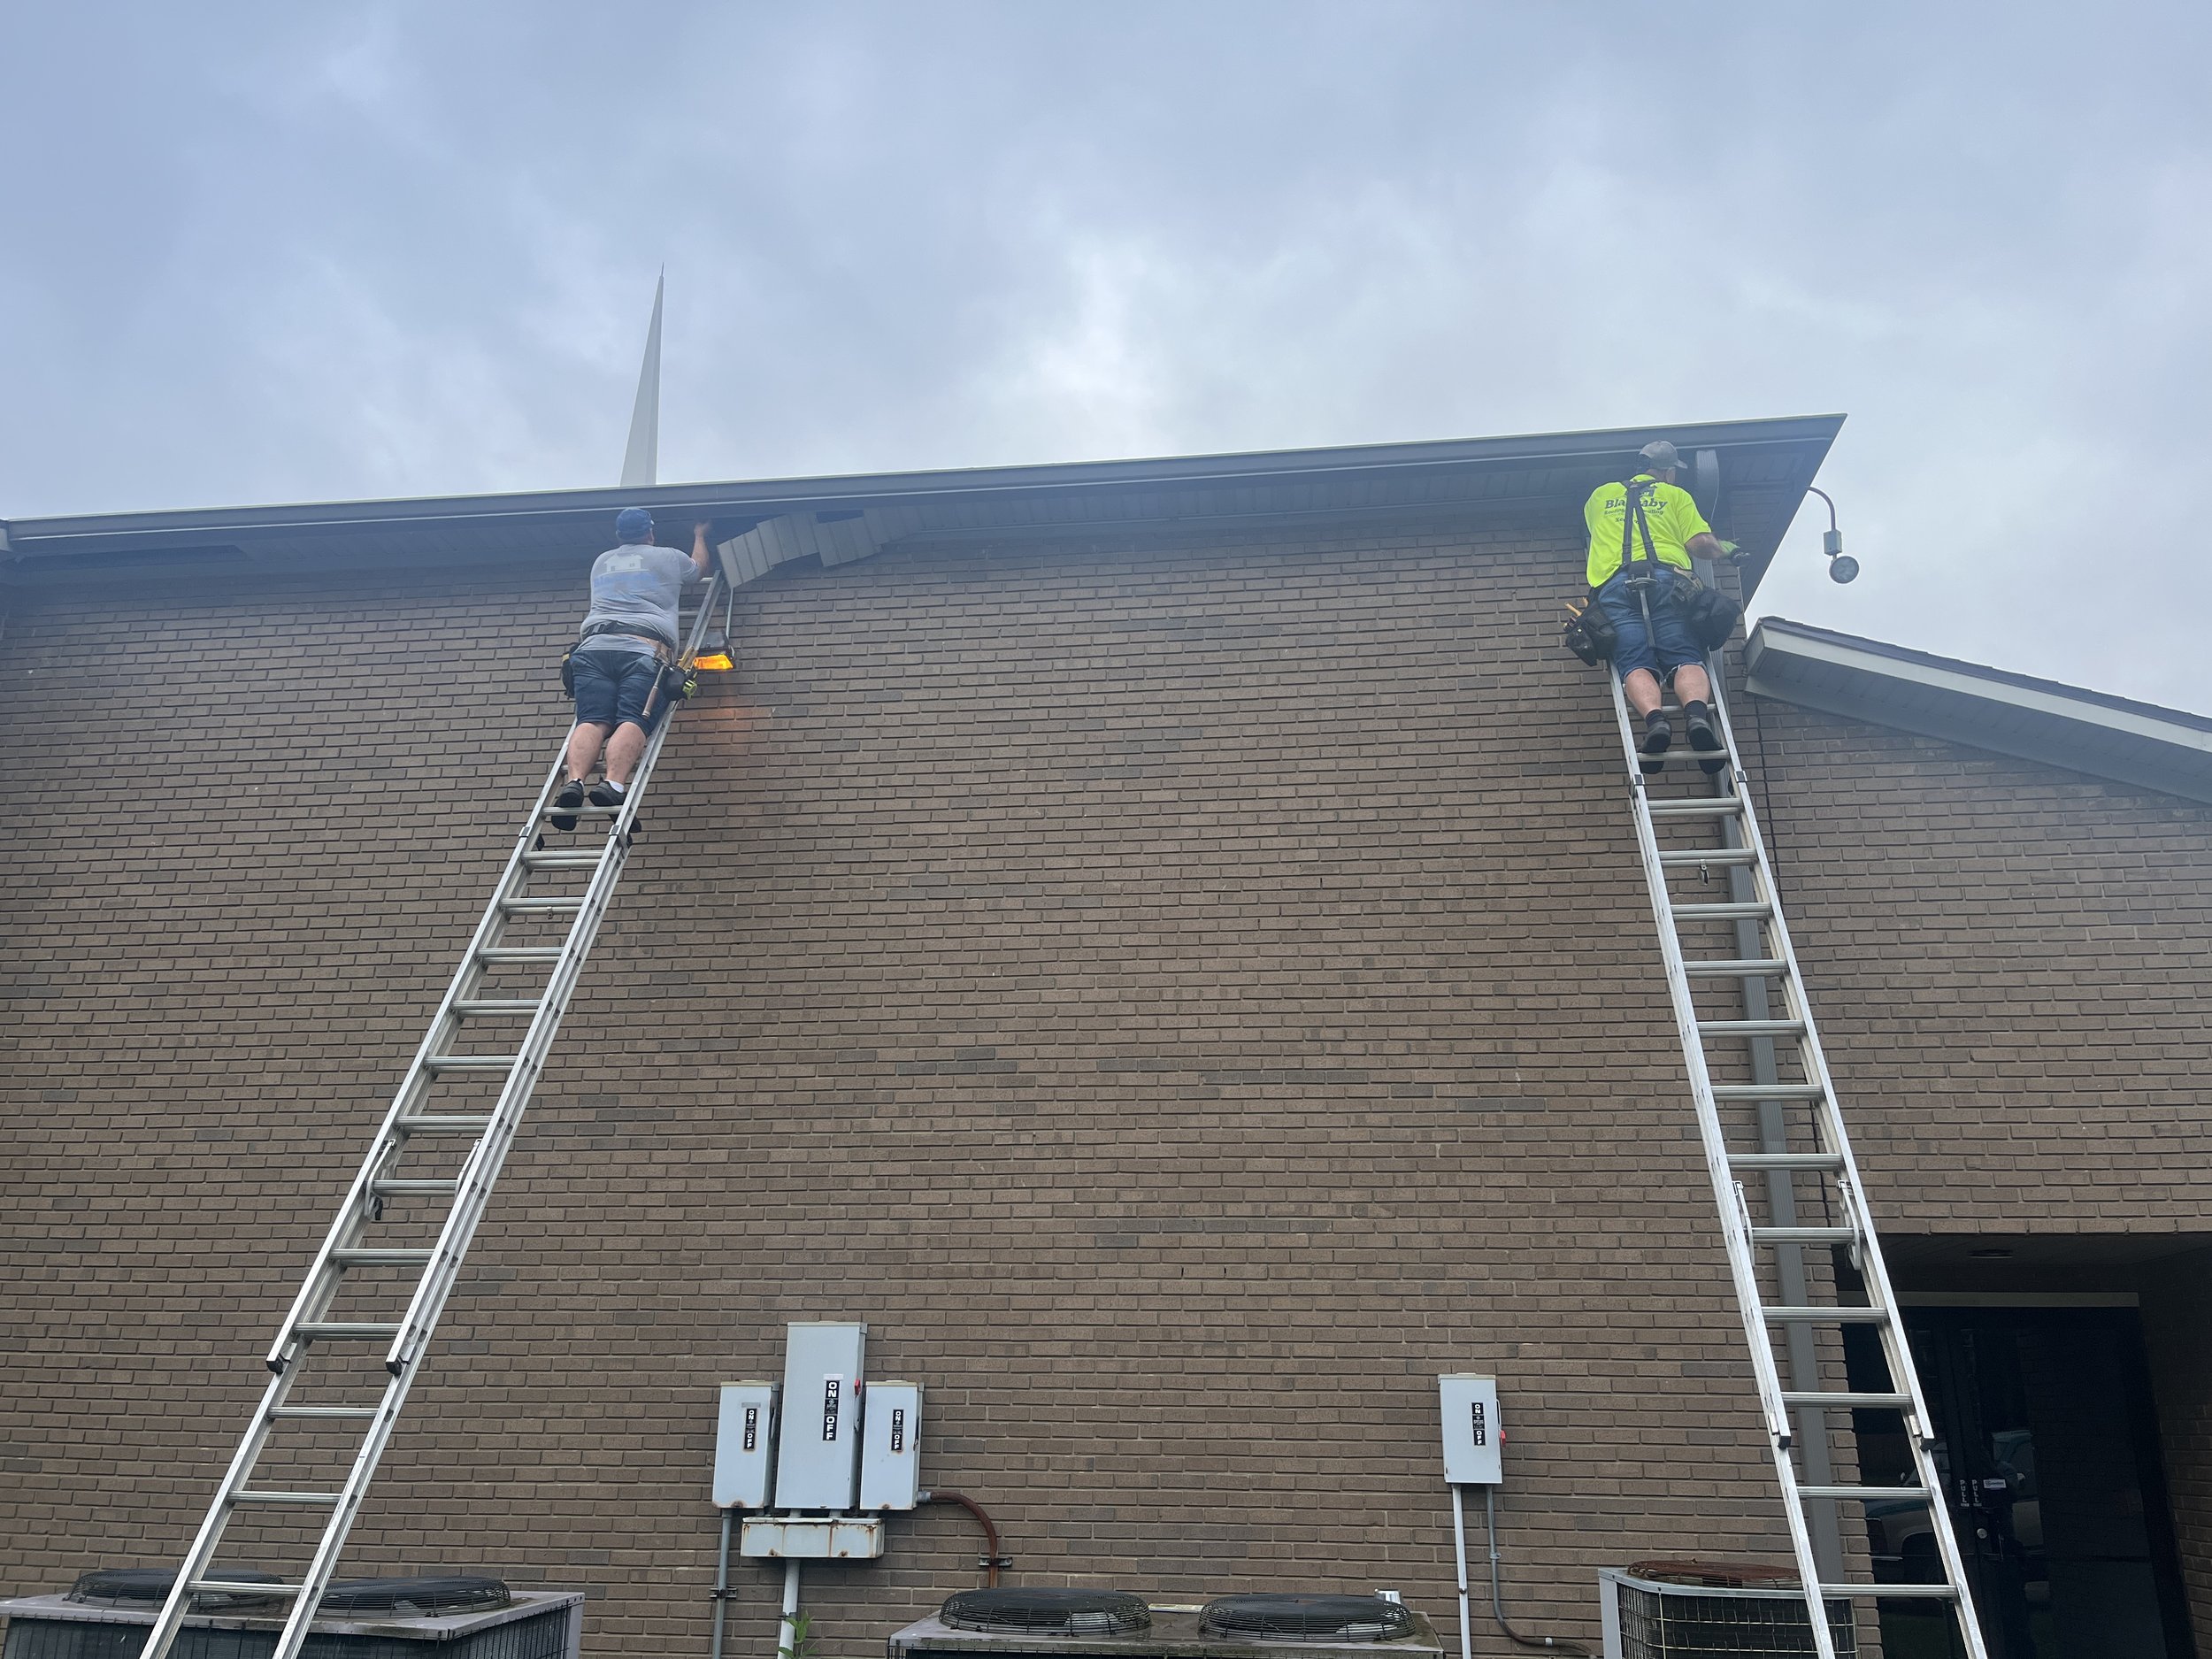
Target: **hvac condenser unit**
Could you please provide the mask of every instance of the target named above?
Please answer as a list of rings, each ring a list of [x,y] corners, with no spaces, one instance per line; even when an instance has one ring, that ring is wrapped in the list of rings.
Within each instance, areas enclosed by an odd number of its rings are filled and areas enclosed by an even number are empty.
[[[1725,1655],[1731,1659],[1790,1659],[1816,1654],[1807,1605],[1793,1575],[1695,1563],[1650,1563],[1601,1571],[1604,1659],[1705,1659]],[[1853,1659],[1856,1648],[1851,1603],[1832,1598],[1826,1602],[1832,1640],[1839,1659]]]
[[[576,1659],[581,1651],[582,1593],[562,1591],[511,1591],[495,1579],[466,1577],[342,1580],[330,1586],[304,1649],[306,1659]],[[8,1632],[0,1659],[136,1659],[174,1578],[168,1571],[107,1571],[85,1573],[67,1594],[0,1601]],[[265,1659],[274,1652],[286,1610],[281,1599],[211,1594],[201,1597],[171,1650],[175,1659]],[[274,1575],[226,1569],[227,1580],[277,1583]]]
[[[909,1625],[888,1639],[888,1659],[1056,1659],[1061,1655],[1117,1659],[1248,1659],[1256,1646],[1288,1659],[1379,1659],[1385,1654],[1411,1659],[1440,1659],[1440,1648],[1426,1619],[1395,1601],[1365,1595],[1250,1595],[1217,1598],[1201,1605],[1102,1589],[1000,1588],[960,1593],[947,1600],[938,1615]]]

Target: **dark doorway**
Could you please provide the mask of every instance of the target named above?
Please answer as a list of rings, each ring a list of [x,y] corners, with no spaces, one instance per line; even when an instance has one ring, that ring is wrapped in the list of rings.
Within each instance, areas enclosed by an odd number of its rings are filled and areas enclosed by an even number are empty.
[[[1935,1454],[1992,1659],[2190,1659],[2191,1653],[2139,1321],[2133,1309],[1977,1306],[1907,1309],[1907,1330],[1939,1440]],[[1877,1577],[1892,1582],[1933,1578],[1933,1536],[1925,1509],[1869,1510]],[[1918,1659],[1958,1650],[1950,1619],[1937,1608],[1901,1601],[1882,1605],[1885,1648],[1895,1659]],[[1907,1476],[1901,1424],[1894,1414],[1863,1414],[1859,1437],[1863,1473],[1878,1482]]]

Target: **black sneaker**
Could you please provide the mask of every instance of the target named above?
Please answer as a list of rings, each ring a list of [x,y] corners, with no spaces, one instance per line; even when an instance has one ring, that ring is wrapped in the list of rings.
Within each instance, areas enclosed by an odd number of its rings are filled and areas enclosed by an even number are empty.
[[[609,783],[603,781],[591,787],[588,796],[591,805],[603,808],[619,807],[626,798],[626,792],[616,788]]]
[[[1664,718],[1647,722],[1640,747],[1644,757],[1639,763],[1640,770],[1647,775],[1660,772],[1665,765],[1664,757],[1671,744],[1672,732],[1671,726]]]
[[[585,798],[583,786],[580,781],[570,780],[555,797],[554,805],[557,810],[549,815],[549,823],[558,831],[572,832],[577,827],[578,818],[573,810],[581,806]]]
[[[1688,725],[1689,741],[1693,749],[1700,752],[1699,765],[1708,775],[1717,774],[1727,765],[1727,758],[1722,751],[1722,742],[1716,731],[1709,723],[1693,720]]]

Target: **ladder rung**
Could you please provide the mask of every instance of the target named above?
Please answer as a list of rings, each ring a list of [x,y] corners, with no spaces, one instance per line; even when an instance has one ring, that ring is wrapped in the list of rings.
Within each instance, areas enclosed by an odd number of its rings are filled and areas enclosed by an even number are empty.
[[[1819,1587],[1824,1597],[1883,1600],[1893,1599],[1927,1599],[1954,1601],[1957,1599],[1956,1588],[1947,1584],[1883,1584],[1855,1582],[1824,1583]]]
[[[1734,795],[1647,800],[1647,808],[1654,817],[1734,816],[1740,811],[1740,802]]]
[[[396,1125],[402,1132],[416,1133],[481,1133],[493,1121],[489,1115],[408,1115],[396,1119]]]
[[[1663,850],[1659,856],[1662,865],[1667,867],[1746,867],[1757,863],[1755,851],[1743,848]]]
[[[1789,1170],[1797,1169],[1837,1171],[1843,1168],[1842,1155],[1832,1151],[1729,1154],[1728,1163],[1732,1168],[1746,1170]]]
[[[426,1248],[351,1248],[332,1250],[330,1260],[341,1267],[403,1266],[425,1264],[432,1258],[433,1252]]]
[[[518,998],[459,1001],[452,1004],[452,1012],[465,1018],[526,1017],[535,1013],[541,1005],[540,999]]]
[[[489,964],[515,964],[541,963],[551,964],[558,959],[562,948],[556,946],[533,946],[529,947],[486,947],[476,951],[476,960]]]
[[[503,899],[499,901],[498,907],[503,913],[512,916],[568,914],[580,910],[584,902],[582,895],[571,896]]]
[[[1882,1486],[1837,1485],[1814,1486],[1808,1485],[1797,1487],[1800,1497],[1866,1502],[1930,1502],[1932,1495],[1926,1488],[1913,1486]]]
[[[311,1322],[295,1325],[293,1333],[299,1337],[314,1340],[364,1340],[367,1341],[388,1340],[398,1335],[403,1327],[395,1324]]]
[[[1884,1308],[1863,1306],[1810,1305],[1807,1306],[1773,1306],[1762,1309],[1763,1316],[1770,1323],[1801,1323],[1831,1322],[1841,1324],[1886,1324],[1892,1318],[1889,1310]]]
[[[1803,1021],[1786,1019],[1721,1019],[1699,1021],[1697,1027],[1700,1033],[1722,1037],[1776,1037],[1802,1035],[1806,1028]]]
[[[256,1503],[310,1506],[334,1506],[342,1501],[343,1494],[339,1493],[295,1492],[264,1490],[240,1490],[230,1494],[230,1502],[235,1504]]]
[[[378,1408],[342,1406],[282,1406],[271,1409],[268,1415],[272,1418],[353,1420],[373,1418],[377,1415]]]
[[[1783,960],[1775,958],[1688,960],[1683,964],[1685,973],[1694,977],[1724,977],[1778,976],[1787,972],[1787,965]]]
[[[1849,1409],[1910,1409],[1911,1396],[1901,1394],[1808,1391],[1802,1392],[1784,1391],[1781,1395],[1784,1405]]]
[[[1766,1084],[1731,1084],[1712,1086],[1711,1093],[1717,1101],[1819,1100],[1824,1097],[1825,1090],[1816,1083],[1770,1083]]]
[[[572,807],[557,807],[549,802],[539,816],[547,817],[557,811],[565,815],[574,815],[579,818],[612,818],[620,812],[626,802],[614,806],[602,807],[587,803]]]
[[[451,1194],[457,1190],[458,1182],[451,1179],[382,1179],[372,1183],[372,1194],[377,1196],[436,1195]]]
[[[504,1071],[511,1069],[518,1056],[511,1055],[462,1056],[446,1055],[427,1058],[422,1063],[425,1069],[432,1071]]]
[[[533,852],[523,855],[522,864],[527,869],[567,869],[596,867],[602,855],[595,851]]]
[[[1754,1243],[1767,1244],[1799,1243],[1803,1244],[1849,1244],[1856,1241],[1856,1234],[1848,1227],[1755,1227],[1749,1231]]]
[[[1758,901],[1676,904],[1671,909],[1677,919],[1700,920],[1740,920],[1764,918],[1772,915],[1772,905]]]
[[[304,1585],[292,1584],[228,1581],[219,1578],[192,1580],[187,1587],[193,1593],[231,1594],[265,1597],[298,1597],[305,1589]]]

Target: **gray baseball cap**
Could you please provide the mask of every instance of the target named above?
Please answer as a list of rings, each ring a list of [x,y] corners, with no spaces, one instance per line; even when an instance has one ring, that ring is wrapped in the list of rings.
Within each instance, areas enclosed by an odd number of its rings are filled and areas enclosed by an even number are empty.
[[[1647,471],[1655,473],[1670,470],[1688,470],[1688,465],[1671,442],[1661,439],[1647,444],[1639,452]]]

